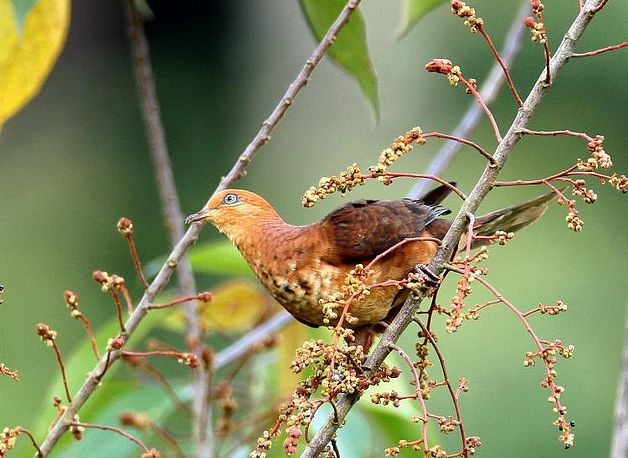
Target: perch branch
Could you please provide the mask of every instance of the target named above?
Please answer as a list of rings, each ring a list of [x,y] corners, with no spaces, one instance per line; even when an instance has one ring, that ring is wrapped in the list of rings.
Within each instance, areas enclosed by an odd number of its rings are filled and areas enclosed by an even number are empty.
[[[468,222],[467,215],[475,213],[481,202],[488,193],[519,139],[518,132],[528,124],[532,116],[542,101],[549,88],[545,83],[545,76],[548,72],[544,68],[503,139],[497,147],[493,156],[497,163],[496,167],[487,167],[459,211],[429,267],[434,272],[438,274],[442,273],[446,262],[450,259]],[[420,298],[407,300],[384,333],[380,341],[365,362],[365,376],[369,377],[382,363],[390,351],[390,345],[396,342],[412,319],[422,299],[427,295],[427,291],[423,291]],[[574,47],[595,14],[594,9],[604,0],[589,0],[581,10],[569,29],[556,52],[550,61],[550,72],[556,77],[573,52]],[[359,393],[340,397],[336,403],[337,413],[329,417],[310,442],[300,458],[316,458],[331,440],[353,406],[360,397]]]

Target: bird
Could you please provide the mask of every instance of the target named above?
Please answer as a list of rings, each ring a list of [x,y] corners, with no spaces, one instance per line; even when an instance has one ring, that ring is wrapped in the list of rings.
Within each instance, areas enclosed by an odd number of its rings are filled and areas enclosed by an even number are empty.
[[[293,225],[286,222],[264,198],[250,191],[241,189],[226,189],[216,193],[202,209],[186,218],[188,224],[203,221],[210,222],[231,240],[267,291],[297,320],[312,327],[329,326],[329,318],[325,314],[321,304],[335,293],[341,291],[347,276],[359,264],[366,265],[381,253],[407,238],[414,237],[429,237],[441,240],[453,222],[440,217],[452,212],[439,204],[451,193],[451,186],[442,185],[418,199],[380,200],[357,200],[342,205],[320,220],[308,225]],[[390,280],[402,280],[419,265],[427,265],[435,255],[439,245],[436,241],[413,241],[402,245],[374,263],[367,284],[375,284]],[[498,231],[513,232],[532,223],[542,216],[555,193],[551,192],[528,201],[476,217],[474,229],[475,235],[491,235]],[[409,291],[396,288],[377,288],[350,305],[349,312],[354,319],[345,326],[355,330],[370,329],[391,319],[407,297]],[[473,248],[487,242],[474,241]]]

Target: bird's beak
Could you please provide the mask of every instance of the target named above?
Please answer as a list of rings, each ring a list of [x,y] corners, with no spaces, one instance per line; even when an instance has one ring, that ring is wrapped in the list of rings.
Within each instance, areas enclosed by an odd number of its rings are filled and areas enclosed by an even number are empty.
[[[190,215],[185,219],[185,224],[191,224],[191,223],[200,221],[205,219],[211,214],[211,210],[205,207],[198,212]]]

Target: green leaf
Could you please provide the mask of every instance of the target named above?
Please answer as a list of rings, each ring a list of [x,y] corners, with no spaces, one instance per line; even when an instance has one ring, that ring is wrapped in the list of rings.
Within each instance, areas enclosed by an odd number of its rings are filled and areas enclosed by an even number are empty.
[[[361,12],[358,8],[352,15],[349,23],[345,25],[339,33],[334,43],[328,51],[329,56],[357,80],[362,90],[371,104],[379,118],[379,102],[377,80],[369,56],[366,39],[366,26]],[[346,3],[346,0],[300,0],[301,7],[312,31],[318,41],[323,37]]]
[[[404,7],[402,13],[402,18],[399,36],[403,36],[409,32],[423,16],[436,7],[446,2],[444,0],[404,0]]]
[[[206,243],[193,248],[189,253],[189,257],[192,267],[195,272],[214,275],[231,276],[245,276],[249,277],[253,275],[252,271],[237,249],[228,241],[223,240]]]
[[[14,12],[17,29],[21,32],[23,28],[25,20],[32,7],[37,3],[37,0],[10,0],[13,5]]]

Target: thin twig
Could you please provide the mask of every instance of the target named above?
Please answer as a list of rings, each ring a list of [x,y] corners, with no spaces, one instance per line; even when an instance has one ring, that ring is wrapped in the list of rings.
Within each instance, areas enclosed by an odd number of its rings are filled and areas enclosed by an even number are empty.
[[[119,295],[117,293],[114,288],[110,288],[110,291],[116,308],[116,312],[120,328],[122,332],[126,332],[122,311],[122,306]]]
[[[375,172],[367,175],[362,175],[362,178],[366,179],[373,178],[378,178],[381,176],[389,178],[401,178],[401,177],[417,179],[418,180],[430,180],[435,181],[451,190],[464,200],[467,196],[461,190],[451,183],[439,177],[434,175],[411,173],[401,173],[385,172],[381,173]]]
[[[258,151],[270,138],[270,134],[279,123],[300,92],[307,83],[317,65],[318,65],[342,28],[349,20],[353,12],[359,4],[361,0],[349,0],[311,55],[286,92],[251,142],[245,149],[230,171],[220,182],[214,193],[224,190],[243,175],[247,166]],[[176,244],[154,279],[145,292],[138,305],[126,323],[126,335],[130,337],[148,312],[147,307],[164,287],[189,247],[195,243],[204,224],[200,222],[192,225]],[[62,436],[66,432],[73,417],[95,390],[102,375],[104,375],[103,369],[120,357],[121,353],[117,351],[107,353],[90,373],[63,415],[51,427],[41,447],[44,456],[48,455]],[[223,352],[218,354],[213,367],[219,367],[231,361],[248,348],[244,345],[239,345],[227,354]],[[221,354],[225,355],[222,360],[218,358]],[[286,320],[285,314],[281,319]]]
[[[390,343],[389,348],[396,351],[406,363],[412,372],[416,389],[415,390],[416,399],[418,400],[422,411],[421,422],[422,420],[422,428],[421,441],[423,445],[423,453],[426,457],[429,449],[427,434],[428,418],[428,412],[425,400],[421,391],[421,386],[420,379],[414,364],[408,354],[400,347],[394,343]]]
[[[601,54],[623,48],[628,47],[628,41],[619,44],[606,47],[591,51],[580,53],[576,53],[572,54],[571,58],[579,58],[595,56]]]
[[[28,436],[33,446],[36,450],[36,456],[39,457],[43,457],[43,455],[40,448],[35,439],[33,433],[29,430],[25,428],[21,427],[17,427],[18,433],[20,434],[24,433]]]
[[[136,10],[134,0],[127,0],[126,5],[126,15],[135,74],[139,90],[144,124],[159,192],[165,224],[172,247],[176,247],[178,241],[184,237],[185,231],[181,209],[163,126],[150,57],[149,45],[144,30],[143,18],[140,12]],[[204,404],[208,387],[208,375],[205,370],[194,371],[194,413],[193,430],[198,458],[210,458],[214,456],[213,449],[212,426],[209,417],[209,406]],[[185,308],[187,341],[191,351],[200,359],[202,334],[198,311],[198,303],[192,300],[185,303]],[[196,290],[194,276],[189,259],[185,255],[176,261],[179,291],[184,296],[192,296]]]
[[[463,451],[467,445],[467,440],[458,399],[458,395],[451,383],[445,362],[445,360],[431,332],[426,325],[416,318],[414,321],[421,327],[424,337],[429,340],[429,341],[436,353],[446,385],[451,396],[460,432]]]
[[[175,454],[176,458],[185,458],[186,456],[174,435],[167,430],[163,427],[151,421],[151,427],[155,432],[158,435],[167,443],[174,449]]]
[[[508,86],[513,95],[518,106],[521,107],[523,106],[523,102],[520,97],[512,80],[509,72],[508,67],[504,61],[495,47],[492,40],[482,25],[478,26],[478,30],[486,40],[489,47],[495,58],[497,63],[502,69],[505,77],[508,83]]]
[[[122,356],[126,358],[143,358],[155,356],[169,357],[176,358],[179,362],[184,363],[190,367],[194,368],[198,367],[198,361],[193,353],[184,353],[176,351],[167,351],[161,350],[142,352],[136,352],[132,351],[122,350]]]
[[[491,154],[484,149],[476,143],[461,137],[457,137],[453,135],[450,135],[438,132],[430,132],[423,135],[424,138],[435,137],[454,141],[470,146],[475,149],[483,156],[492,164],[495,164],[495,161]]]
[[[83,325],[86,332],[91,345],[93,351],[97,359],[100,359],[101,355],[97,347],[97,344],[94,333],[89,322],[89,320],[80,314],[79,319]]]
[[[502,59],[507,66],[512,66],[522,46],[522,38],[526,30],[522,20],[529,12],[529,0],[523,0],[514,20],[507,34],[504,46],[501,52]],[[425,173],[429,175],[440,176],[461,148],[462,144],[450,141],[441,148],[427,167]],[[504,74],[500,65],[496,62],[493,66],[481,89],[480,94],[487,105],[491,104],[496,98],[502,85],[505,81]],[[482,118],[482,110],[478,104],[472,103],[451,135],[458,138],[466,138],[475,129]],[[427,181],[417,181],[408,195],[412,198],[416,198],[426,192],[429,185]]]
[[[153,378],[161,385],[163,389],[177,407],[187,414],[191,415],[193,412],[179,397],[165,375],[147,362],[140,359],[131,357],[127,358],[122,357],[131,367],[140,369]]]
[[[173,300],[166,303],[158,304],[150,304],[146,307],[150,310],[169,308],[179,304],[191,301],[209,302],[212,297],[211,293],[207,292],[203,292],[201,293],[195,294]]]
[[[441,273],[446,262],[450,259],[467,224],[467,214],[475,213],[483,199],[487,195],[500,172],[519,140],[517,132],[527,125],[532,115],[540,104],[549,88],[544,82],[545,69],[535,83],[522,108],[517,114],[511,126],[493,156],[498,163],[498,167],[486,167],[482,175],[460,209],[429,268],[435,273]],[[367,377],[371,375],[375,369],[379,367],[390,351],[390,344],[396,342],[413,318],[416,311],[427,291],[422,291],[419,298],[409,297],[384,333],[380,341],[370,354],[365,363]],[[572,53],[575,45],[594,16],[589,10],[597,6],[601,0],[589,0],[575,19],[550,62],[553,75],[557,75]],[[338,421],[330,415],[302,454],[300,458],[316,458],[334,435],[359,397],[357,393],[340,397],[336,403],[338,411]]]
[[[146,453],[150,453],[150,449],[138,438],[130,434],[119,428],[111,426],[106,425],[77,422],[72,421],[68,426],[72,426],[81,428],[92,429],[97,429],[114,432],[130,440],[135,443],[143,449]]]
[[[54,339],[53,340],[49,340],[50,344],[54,351],[61,371],[63,384],[68,402],[71,403],[72,401],[72,397],[69,388],[65,367],[64,362],[59,349]]]
[[[125,236],[128,242],[130,254],[137,274],[144,289],[148,288],[148,283],[144,275],[141,263],[134,240],[132,236]]]
[[[494,134],[498,143],[501,143],[503,139],[500,130],[493,114],[479,92],[475,86],[475,84],[465,78],[460,74],[458,74],[460,81],[464,84],[467,89],[468,93],[474,96],[474,97],[482,109],[485,113],[489,121],[494,132]],[[491,163],[491,165],[495,165],[495,163]]]

